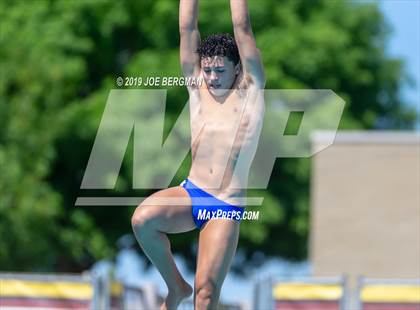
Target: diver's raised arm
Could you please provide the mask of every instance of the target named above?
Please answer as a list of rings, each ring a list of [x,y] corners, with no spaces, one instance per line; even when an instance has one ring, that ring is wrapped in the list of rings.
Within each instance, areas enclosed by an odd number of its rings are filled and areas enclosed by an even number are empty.
[[[198,76],[200,67],[199,57],[197,53],[197,49],[200,43],[200,35],[198,29],[198,0],[180,0],[179,13],[179,22],[180,44],[180,62],[184,76],[189,77]]]
[[[230,4],[235,40],[239,51],[240,57],[244,72],[251,75],[260,88],[264,88],[265,84],[265,76],[262,63],[260,52],[256,45],[255,39],[253,34],[246,0],[230,0]]]

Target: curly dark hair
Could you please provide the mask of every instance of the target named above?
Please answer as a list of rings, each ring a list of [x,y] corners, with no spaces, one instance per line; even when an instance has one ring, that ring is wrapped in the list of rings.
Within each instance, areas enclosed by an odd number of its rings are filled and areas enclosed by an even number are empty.
[[[198,47],[197,51],[201,59],[206,57],[221,56],[225,56],[236,65],[240,59],[239,52],[235,41],[233,37],[228,33],[223,34],[214,34],[210,35],[203,40]]]

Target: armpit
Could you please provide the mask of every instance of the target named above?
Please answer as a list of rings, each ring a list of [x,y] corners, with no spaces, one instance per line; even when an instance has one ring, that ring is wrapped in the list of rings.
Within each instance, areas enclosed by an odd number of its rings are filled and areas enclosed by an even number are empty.
[[[251,85],[255,83],[250,75],[245,73],[245,75],[242,75],[237,87],[238,92],[242,98],[245,94],[245,91],[248,90]]]

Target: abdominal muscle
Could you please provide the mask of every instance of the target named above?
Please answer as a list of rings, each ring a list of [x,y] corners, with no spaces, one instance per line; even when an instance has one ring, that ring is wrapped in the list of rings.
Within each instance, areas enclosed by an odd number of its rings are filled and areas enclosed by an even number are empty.
[[[254,156],[260,132],[264,110],[262,96],[252,96],[253,89],[249,88],[243,93],[234,89],[223,103],[216,102],[208,92],[206,88],[200,88],[195,96],[190,96],[190,101],[192,141],[192,164],[188,178],[196,185],[210,194],[227,203],[245,207],[245,199],[249,168]]]

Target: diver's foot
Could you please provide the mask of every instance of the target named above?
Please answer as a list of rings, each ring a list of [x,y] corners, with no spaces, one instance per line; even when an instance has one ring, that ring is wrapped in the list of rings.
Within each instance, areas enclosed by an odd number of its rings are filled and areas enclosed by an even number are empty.
[[[174,289],[169,289],[169,291],[164,303],[163,304],[160,310],[176,310],[179,305],[183,300],[191,295],[193,291],[192,287],[185,281],[180,286]]]

